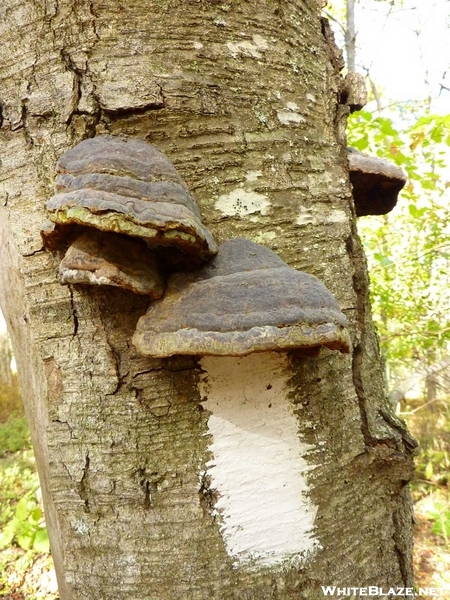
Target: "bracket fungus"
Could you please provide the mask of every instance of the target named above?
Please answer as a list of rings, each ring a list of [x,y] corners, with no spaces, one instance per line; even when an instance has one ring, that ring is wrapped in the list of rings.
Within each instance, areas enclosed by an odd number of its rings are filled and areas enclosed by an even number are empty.
[[[378,215],[386,214],[394,208],[397,202],[399,192],[405,185],[407,178],[401,169],[387,160],[366,155],[353,148],[348,148],[348,152],[350,179],[352,185],[354,202],[357,216]]]
[[[45,244],[51,249],[59,248],[66,237],[71,241],[82,232],[84,238],[70,249],[61,266],[62,282],[69,282],[118,285],[142,294],[142,280],[153,270],[146,248],[176,250],[176,255],[188,264],[208,260],[216,254],[217,248],[210,232],[202,223],[198,206],[172,163],[157,147],[140,139],[104,135],[84,140],[61,156],[57,166],[59,173],[56,178],[56,194],[46,203],[51,224],[44,226],[41,233]],[[109,258],[114,254],[113,262],[116,268],[115,283],[106,283],[107,279],[92,275],[99,268],[104,270],[105,265],[91,268],[82,268],[75,274],[74,261],[83,264],[80,253],[81,246],[86,258],[86,251],[92,267],[92,258],[97,250],[107,253],[103,258],[109,265]],[[119,234],[114,241],[101,239],[99,232],[90,244],[86,234],[95,230],[106,235]],[[120,253],[125,258],[124,273],[118,276]],[[134,266],[130,275],[130,256],[137,257],[141,251],[141,257]],[[113,251],[113,244],[117,244],[117,249]],[[129,241],[122,245],[126,237]],[[159,292],[153,291],[156,298]]]
[[[196,355],[239,356],[268,350],[279,351],[300,348],[305,349],[325,347],[348,353],[350,345],[346,318],[340,310],[338,303],[321,281],[311,275],[292,269],[271,250],[244,239],[234,239],[222,244],[217,255],[211,262],[196,273],[176,273],[169,278],[167,291],[163,299],[152,304],[146,314],[139,321],[133,339],[134,345],[142,355],[162,358],[178,354]]]
[[[72,244],[60,264],[59,270],[60,282],[64,284],[81,284],[117,286],[131,291],[137,294],[148,295],[153,299],[158,299],[164,294],[165,284],[159,273],[156,258],[153,253],[146,248],[144,244],[139,244],[139,240],[134,240],[119,234],[110,234],[106,236],[99,231],[83,232]]]

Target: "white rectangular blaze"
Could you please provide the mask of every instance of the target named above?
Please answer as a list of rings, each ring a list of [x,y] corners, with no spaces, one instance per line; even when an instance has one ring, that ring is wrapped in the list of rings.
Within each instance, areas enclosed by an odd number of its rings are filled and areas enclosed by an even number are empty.
[[[286,354],[264,352],[241,357],[205,357],[200,361],[204,371],[200,385],[200,392],[206,409],[212,413],[207,424],[213,440],[210,449],[214,458],[208,463],[207,472],[211,479],[211,487],[219,493],[215,507],[222,519],[221,529],[228,553],[238,566],[255,561],[259,564],[274,565],[288,558],[305,556],[319,546],[313,535],[314,521],[317,509],[307,495],[308,488],[306,473],[310,468],[303,457],[309,446],[301,443],[298,432],[298,424],[288,399],[289,378],[292,374]]]

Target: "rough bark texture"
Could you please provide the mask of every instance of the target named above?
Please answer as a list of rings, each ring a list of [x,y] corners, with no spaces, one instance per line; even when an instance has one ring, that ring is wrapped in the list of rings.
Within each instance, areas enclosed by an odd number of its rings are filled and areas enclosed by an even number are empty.
[[[320,585],[382,586],[411,585],[411,509],[405,485],[412,473],[411,440],[388,410],[378,347],[368,306],[366,265],[355,227],[343,131],[346,108],[339,104],[339,57],[321,21],[317,0],[271,1],[156,0],[147,2],[3,0],[1,33],[6,50],[0,58],[2,130],[0,301],[10,329],[38,463],[62,599],[256,599],[321,598]],[[138,318],[145,312],[149,300],[124,291],[61,286],[56,277],[61,256],[43,249],[39,231],[45,215],[45,201],[52,195],[56,161],[63,152],[83,139],[100,133],[126,134],[152,141],[169,156],[199,202],[203,218],[219,243],[235,236],[245,237],[274,249],[289,265],[320,277],[337,298],[350,323],[354,352],[348,357],[326,350],[314,358],[292,354],[289,397],[297,415],[299,436],[311,446],[307,454],[311,500],[318,508],[314,527],[319,549],[308,557],[279,566],[250,569],[233,564],[220,533],[220,519],[214,511],[215,494],[204,474],[211,456],[208,412],[202,406],[198,382],[202,371],[194,358],[143,359],[129,345]]]

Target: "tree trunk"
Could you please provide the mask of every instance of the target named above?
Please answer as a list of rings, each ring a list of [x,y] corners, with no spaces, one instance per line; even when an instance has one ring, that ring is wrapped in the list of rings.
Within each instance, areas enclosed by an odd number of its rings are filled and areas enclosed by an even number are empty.
[[[348,73],[356,72],[356,36],[355,13],[355,0],[346,0],[346,22],[345,41]]]
[[[219,2],[203,0],[156,0],[148,2],[3,1],[3,53],[0,59],[2,116],[1,305],[10,330],[33,439],[62,599],[277,599],[322,597],[321,586],[411,586],[411,506],[406,484],[412,475],[411,443],[400,422],[388,413],[380,356],[368,305],[366,264],[356,232],[342,129],[346,110],[339,106],[339,55],[321,20],[317,0]],[[60,256],[43,248],[39,230],[46,216],[45,201],[53,192],[56,159],[82,139],[106,132],[140,137],[158,145],[171,159],[198,200],[203,218],[219,242],[239,235],[268,246],[292,266],[318,276],[335,295],[348,318],[354,346],[351,356],[324,350],[317,356],[263,353],[236,359],[174,357],[166,360],[140,358],[129,342],[138,321],[149,301],[122,290],[61,286],[56,279]]]
[[[10,343],[8,336],[0,333],[0,386],[11,386],[13,381],[11,366],[12,355]]]

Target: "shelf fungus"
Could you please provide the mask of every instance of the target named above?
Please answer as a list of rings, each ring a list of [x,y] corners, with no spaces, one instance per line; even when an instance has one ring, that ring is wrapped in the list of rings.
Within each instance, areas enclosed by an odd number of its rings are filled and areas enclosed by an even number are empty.
[[[164,294],[165,284],[159,272],[156,258],[143,242],[117,234],[106,235],[98,231],[83,232],[70,246],[60,264],[59,271],[60,283],[67,284],[110,285],[129,290],[137,294],[148,295],[153,299],[158,299]]]
[[[177,264],[197,264],[213,257],[218,250],[209,230],[202,224],[199,208],[171,161],[157,147],[142,140],[105,135],[83,141],[60,157],[57,167],[59,173],[56,178],[56,193],[47,203],[49,219],[41,231],[44,243],[53,250],[73,242],[60,266],[60,279],[62,283],[77,283],[119,286],[139,294],[147,294],[158,299],[164,291],[152,251],[162,249],[166,256]]]
[[[221,245],[217,257],[196,273],[177,273],[169,278],[167,291],[163,299],[152,304],[146,314],[139,321],[132,342],[143,355],[155,357],[167,357],[175,354],[230,356],[239,356],[262,351],[285,351],[297,348],[307,349],[325,347],[348,353],[350,344],[346,320],[336,300],[324,285],[315,277],[291,268],[269,249],[244,239],[233,239]]]
[[[399,192],[405,185],[407,178],[401,169],[387,160],[366,155],[353,148],[348,148],[350,179],[352,185],[354,202],[357,216],[378,215],[386,214],[394,208],[397,202]]]

